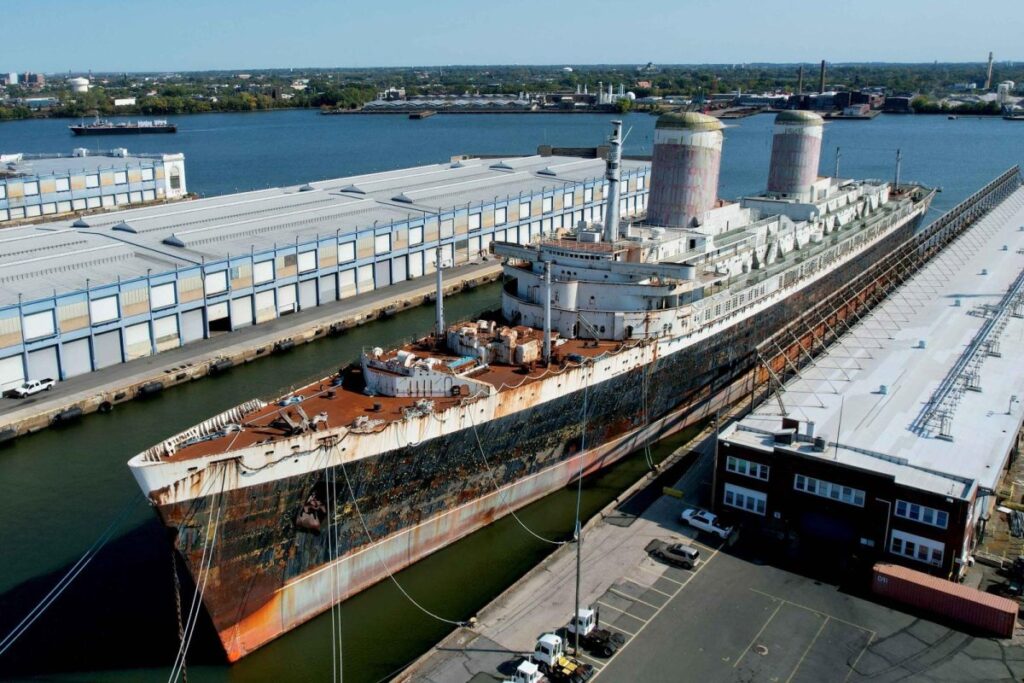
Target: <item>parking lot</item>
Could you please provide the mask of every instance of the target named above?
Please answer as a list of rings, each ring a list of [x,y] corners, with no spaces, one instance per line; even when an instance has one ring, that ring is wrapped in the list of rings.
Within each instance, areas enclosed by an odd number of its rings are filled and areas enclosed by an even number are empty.
[[[969,635],[837,590],[834,586],[736,556],[731,551],[701,544],[706,561],[693,572],[665,567],[663,576],[644,589],[628,576],[600,599],[605,624],[626,634],[628,643],[608,661],[596,661],[600,681],[897,681],[901,680],[982,681],[1022,680],[1024,676],[1024,647]]]

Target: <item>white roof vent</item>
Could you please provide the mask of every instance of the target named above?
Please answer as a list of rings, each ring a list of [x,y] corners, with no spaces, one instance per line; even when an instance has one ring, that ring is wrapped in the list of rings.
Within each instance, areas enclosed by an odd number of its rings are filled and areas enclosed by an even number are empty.
[[[112,227],[112,231],[118,231],[131,233],[136,235],[137,231],[133,226],[123,221]]]
[[[350,193],[364,195],[366,194],[366,192],[354,184],[351,184],[344,187],[340,188],[340,192]]]
[[[414,203],[414,200],[403,193],[401,193],[391,198],[393,201],[411,204]]]
[[[509,165],[503,160],[489,166],[490,169],[499,170],[503,170],[512,171],[515,169]]]
[[[87,228],[91,227],[89,223],[83,218],[79,218],[72,223],[72,227],[79,228]]]

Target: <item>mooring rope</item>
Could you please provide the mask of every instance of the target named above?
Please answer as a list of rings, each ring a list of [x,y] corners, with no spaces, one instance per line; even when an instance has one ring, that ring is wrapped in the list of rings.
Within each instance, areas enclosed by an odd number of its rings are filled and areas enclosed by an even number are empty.
[[[90,547],[53,587],[0,642],[0,657],[4,654],[60,596],[90,563],[111,538],[119,525],[134,508],[144,497],[137,494],[130,499],[111,523]]]

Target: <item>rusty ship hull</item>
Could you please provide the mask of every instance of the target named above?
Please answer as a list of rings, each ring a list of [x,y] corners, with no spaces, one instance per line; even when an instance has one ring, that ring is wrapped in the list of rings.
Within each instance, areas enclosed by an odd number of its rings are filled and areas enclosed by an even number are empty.
[[[204,586],[203,601],[231,662],[371,585],[506,514],[565,486],[579,474],[599,471],[642,446],[666,436],[749,394],[756,345],[908,239],[928,207],[930,194],[889,230],[849,259],[836,263],[776,302],[726,324],[693,343],[678,340],[678,348],[657,339],[618,351],[624,369],[602,378],[584,364],[540,381],[501,391],[501,403],[478,419],[475,403],[447,406],[426,421],[454,421],[455,427],[390,433],[394,449],[365,441],[390,434],[319,436],[293,447],[296,457],[276,459],[283,471],[272,475],[237,458],[222,456],[182,473],[182,484],[158,489],[141,479],[197,585]],[[647,417],[637,409],[646,396]],[[301,467],[301,472],[288,476],[285,469]]]

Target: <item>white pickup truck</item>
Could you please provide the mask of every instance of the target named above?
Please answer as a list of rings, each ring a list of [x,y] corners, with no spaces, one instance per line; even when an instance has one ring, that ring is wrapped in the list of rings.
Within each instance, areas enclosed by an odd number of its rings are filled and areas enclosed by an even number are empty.
[[[50,390],[55,385],[55,381],[51,378],[45,378],[37,380],[28,380],[8,392],[13,396],[19,398],[24,398],[41,392]]]
[[[683,511],[679,520],[698,529],[718,536],[719,538],[726,539],[730,536],[733,530],[732,526],[723,526],[715,514],[705,511],[691,508]]]

